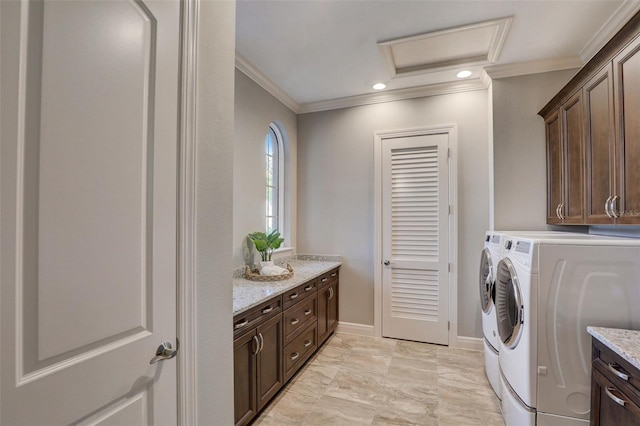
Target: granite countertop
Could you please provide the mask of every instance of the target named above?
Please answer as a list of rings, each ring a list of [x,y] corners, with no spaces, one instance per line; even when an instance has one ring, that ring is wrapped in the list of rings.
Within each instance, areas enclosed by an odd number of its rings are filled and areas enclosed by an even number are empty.
[[[588,333],[640,370],[640,331],[636,330],[631,330],[589,326],[587,329]]]
[[[286,280],[270,282],[261,282],[251,281],[241,277],[238,271],[234,271],[233,290],[233,314],[235,315],[245,311],[269,299],[277,296],[303,283],[319,276],[341,265],[340,256],[324,256],[299,255],[295,259],[286,259],[285,264],[288,263],[292,266],[294,273],[293,277]]]

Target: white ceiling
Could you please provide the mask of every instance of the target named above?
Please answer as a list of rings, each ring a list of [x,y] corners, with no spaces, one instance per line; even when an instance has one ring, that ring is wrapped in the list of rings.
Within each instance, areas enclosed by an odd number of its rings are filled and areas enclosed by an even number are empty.
[[[402,97],[435,87],[463,90],[488,82],[484,69],[495,77],[578,67],[591,57],[640,7],[637,0],[556,0],[446,1],[424,0],[405,1],[397,0],[319,0],[313,1],[237,0],[236,48],[238,68],[250,76],[296,112],[322,109],[348,101],[352,104],[367,103],[388,99],[395,94]],[[500,54],[493,64],[467,67],[462,66],[411,75],[393,75],[377,43],[506,17],[513,17]],[[465,67],[475,72],[466,82],[460,82],[454,74]],[[386,94],[377,93],[370,87],[376,82],[387,83]]]

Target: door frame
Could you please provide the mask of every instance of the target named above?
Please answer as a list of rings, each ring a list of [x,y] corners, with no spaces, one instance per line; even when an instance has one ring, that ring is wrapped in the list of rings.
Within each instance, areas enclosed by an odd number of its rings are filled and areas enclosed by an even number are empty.
[[[383,274],[382,251],[382,221],[383,217],[382,192],[382,144],[384,140],[403,137],[432,135],[437,134],[447,134],[449,141],[449,202],[451,210],[449,217],[449,235],[450,239],[449,256],[450,269],[449,274],[449,346],[457,347],[458,311],[457,295],[458,291],[457,255],[458,251],[457,188],[457,124],[444,124],[442,125],[405,129],[374,132],[374,286],[374,333],[376,337],[382,337],[382,278]]]
[[[200,0],[181,0],[181,9],[180,24],[181,30],[180,65],[179,122],[178,172],[177,269],[177,318],[176,331],[181,349],[177,358],[177,405],[178,413],[177,424],[197,424],[197,346],[196,325],[197,321],[196,278],[196,138],[197,110],[196,106],[197,96],[197,59],[199,4]]]

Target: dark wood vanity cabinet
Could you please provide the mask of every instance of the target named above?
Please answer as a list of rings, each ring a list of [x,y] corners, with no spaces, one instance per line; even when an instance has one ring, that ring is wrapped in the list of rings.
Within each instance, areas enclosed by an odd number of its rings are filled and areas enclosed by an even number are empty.
[[[636,425],[640,424],[640,371],[625,360],[616,353],[594,338],[593,343],[592,370],[591,397],[591,425],[598,426],[617,426]]]
[[[640,14],[637,14],[591,59],[539,113],[545,120],[547,152],[547,224],[640,224],[640,119]]]
[[[338,321],[338,296],[339,272],[337,269],[324,275],[319,278],[318,298],[318,340],[321,344],[334,332],[337,327]]]
[[[338,268],[306,282],[249,310],[234,317],[234,399],[235,425],[247,425],[296,372],[300,369],[337,327],[338,319]]]
[[[281,297],[261,305],[234,319],[235,336],[234,341],[234,421],[236,425],[245,425],[262,409],[284,384],[284,376],[282,352],[283,341],[282,304]]]

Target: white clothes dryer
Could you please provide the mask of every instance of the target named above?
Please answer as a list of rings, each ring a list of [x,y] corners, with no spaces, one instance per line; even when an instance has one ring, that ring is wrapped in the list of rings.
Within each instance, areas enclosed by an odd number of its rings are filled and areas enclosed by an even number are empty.
[[[500,340],[499,359],[501,374],[502,409],[506,425],[583,425],[588,423],[590,399],[591,341],[585,329],[589,325],[640,329],[640,310],[633,308],[640,304],[640,240],[577,234],[523,236],[523,232],[503,235],[505,249],[496,274],[496,310]]]
[[[481,304],[483,336],[485,370],[488,380],[496,395],[500,400],[499,369],[499,356],[498,351],[499,343],[497,330],[496,311],[494,306],[495,296],[495,269],[501,257],[502,237],[502,233],[491,231],[486,232],[484,249],[481,253],[479,277],[480,303]]]

